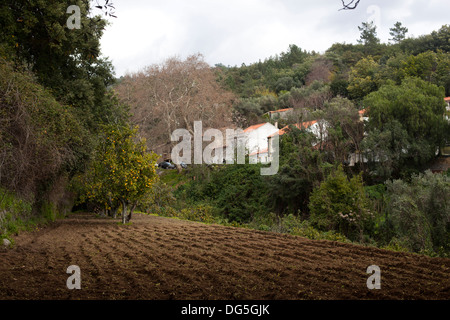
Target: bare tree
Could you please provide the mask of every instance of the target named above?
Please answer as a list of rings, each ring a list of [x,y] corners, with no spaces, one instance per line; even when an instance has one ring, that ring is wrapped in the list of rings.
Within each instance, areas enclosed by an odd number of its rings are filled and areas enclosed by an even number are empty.
[[[115,90],[122,101],[130,106],[132,115],[132,121],[140,127],[150,146],[152,147],[170,142],[172,132],[176,129],[187,129],[193,136],[194,132],[194,121],[203,121],[203,127],[222,128],[232,123],[232,103],[234,95],[222,88],[216,80],[215,71],[203,59],[203,55],[197,54],[188,57],[183,61],[175,57],[167,59],[164,63],[152,65],[137,73],[125,76],[123,80]]]
[[[327,60],[327,59],[323,57],[319,57],[314,60],[314,61],[311,67],[311,69],[305,79],[305,83],[308,87],[310,85],[315,81],[321,81],[325,83],[329,83],[332,75],[333,68],[333,64],[331,60]]]

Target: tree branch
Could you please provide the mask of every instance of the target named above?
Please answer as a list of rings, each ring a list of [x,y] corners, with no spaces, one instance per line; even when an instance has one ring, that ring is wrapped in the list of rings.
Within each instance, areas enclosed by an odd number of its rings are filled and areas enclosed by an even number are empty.
[[[351,10],[355,9],[358,5],[360,1],[361,0],[352,0],[348,3],[346,5],[344,0],[340,0],[342,1],[343,8],[339,9],[342,10]]]

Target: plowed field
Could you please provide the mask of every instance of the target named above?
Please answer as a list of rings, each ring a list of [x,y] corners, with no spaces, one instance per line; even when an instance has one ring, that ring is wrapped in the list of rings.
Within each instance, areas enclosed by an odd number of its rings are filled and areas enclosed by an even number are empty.
[[[437,258],[393,252],[372,248],[326,241],[315,241],[287,235],[176,220],[135,214],[131,225],[123,226],[112,220],[96,218],[90,214],[74,214],[45,228],[16,236],[13,249],[0,249],[0,300],[28,299],[53,300],[80,299],[187,300],[234,300],[363,299],[450,299],[450,259]],[[79,265],[81,272],[81,290],[69,290],[65,284],[69,276],[66,272],[70,265]],[[369,265],[378,265],[381,270],[381,290],[368,290],[366,283],[369,276],[366,272]]]

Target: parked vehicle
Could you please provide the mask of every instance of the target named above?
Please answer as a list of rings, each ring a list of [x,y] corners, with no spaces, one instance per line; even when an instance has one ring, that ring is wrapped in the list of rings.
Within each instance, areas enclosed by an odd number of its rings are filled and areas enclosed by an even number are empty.
[[[174,169],[176,168],[175,165],[172,164],[166,161],[164,161],[158,164],[159,169],[160,168],[165,169]]]

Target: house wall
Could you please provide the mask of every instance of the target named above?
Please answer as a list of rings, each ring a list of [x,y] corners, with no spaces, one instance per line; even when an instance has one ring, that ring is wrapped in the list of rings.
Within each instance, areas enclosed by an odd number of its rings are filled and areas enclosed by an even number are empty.
[[[273,133],[278,132],[279,129],[273,125],[268,123],[248,133],[246,137],[247,143],[246,142],[248,152],[251,153],[256,151],[260,151],[268,148],[268,136],[272,135]]]
[[[307,131],[313,133],[319,141],[320,140],[325,140],[327,137],[327,126],[325,122],[326,121],[319,121],[315,123],[308,128],[307,127]]]

